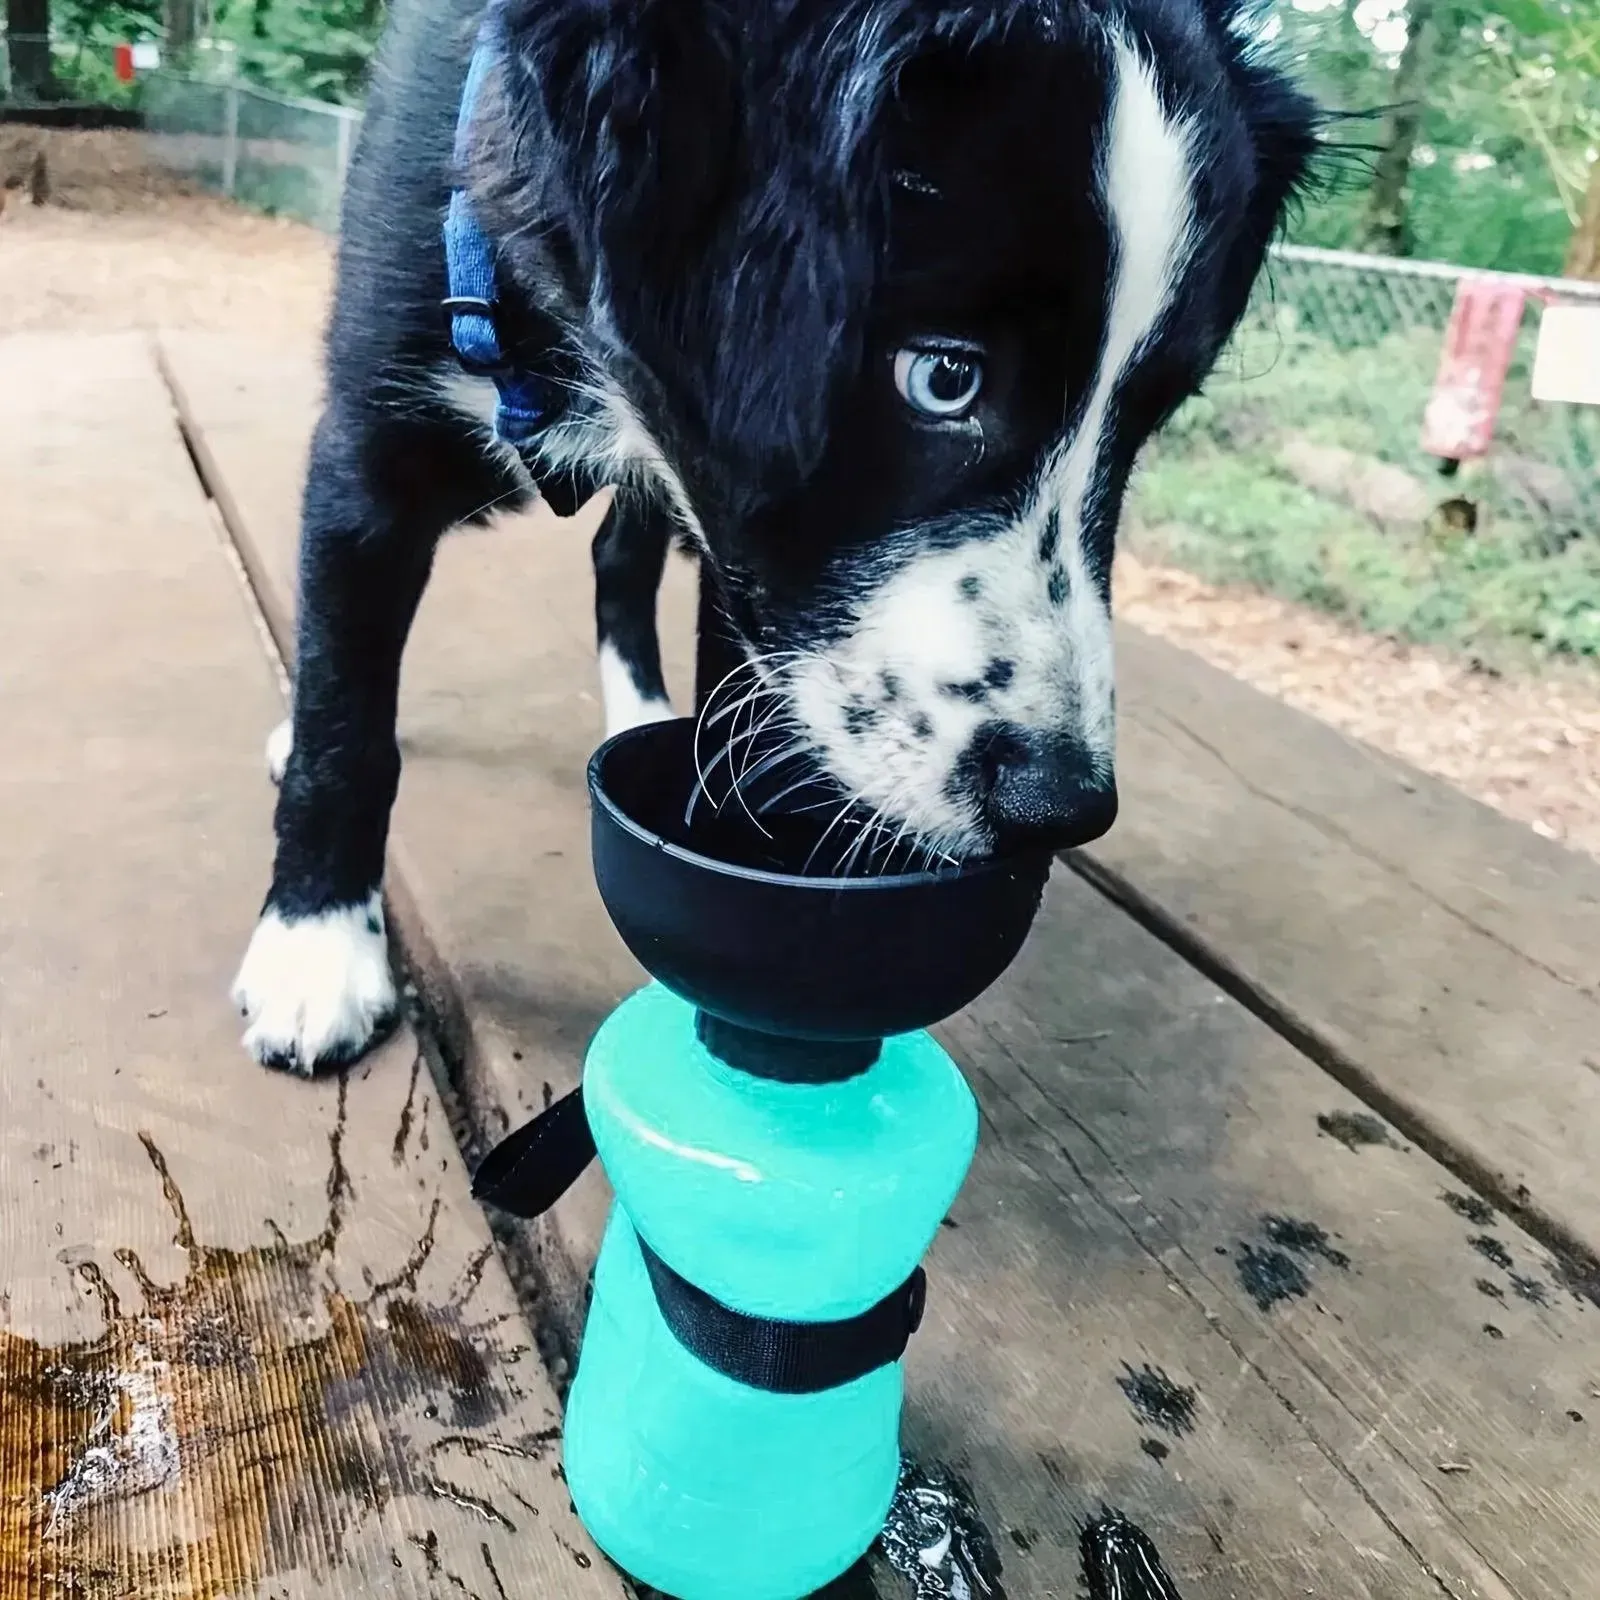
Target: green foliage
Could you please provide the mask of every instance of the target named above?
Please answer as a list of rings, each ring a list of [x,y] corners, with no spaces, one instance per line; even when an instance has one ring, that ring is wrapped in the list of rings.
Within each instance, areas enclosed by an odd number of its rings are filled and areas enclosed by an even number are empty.
[[[1180,458],[1159,450],[1140,477],[1135,494],[1129,542],[1136,551],[1215,581],[1255,587],[1336,615],[1368,631],[1466,652],[1488,660],[1520,662],[1529,655],[1582,657],[1600,661],[1600,544],[1591,539],[1575,540],[1556,556],[1541,556],[1509,530],[1436,541],[1396,536],[1342,504],[1307,490],[1283,473],[1271,458],[1229,456],[1217,451]]]
[[[55,0],[51,10],[55,77],[65,97],[99,104],[120,105],[132,103],[137,88],[116,79],[113,50],[118,43],[160,39],[162,27],[160,0]]]
[[[379,0],[220,0],[211,30],[213,39],[232,45],[242,78],[283,93],[357,105],[364,91],[367,70],[383,18]]]
[[[187,62],[172,63],[209,76],[230,69],[245,81],[289,95],[356,105],[361,101],[372,52],[383,21],[383,0],[215,0],[201,45]],[[57,76],[75,97],[120,104],[134,97],[138,88],[116,81],[112,56],[116,43],[164,39],[163,0],[53,0]]]
[[[1129,504],[1132,548],[1218,582],[1247,584],[1332,613],[1362,628],[1498,660],[1549,654],[1600,660],[1600,485],[1594,470],[1600,449],[1600,412],[1538,406],[1526,398],[1526,349],[1520,353],[1490,460],[1456,481],[1444,480],[1419,445],[1420,420],[1436,357],[1436,334],[1429,328],[1400,329],[1345,349],[1280,307],[1281,348],[1276,362],[1246,366],[1247,380],[1221,378],[1210,393],[1187,405],[1149,453]],[[1291,470],[1284,447],[1299,442],[1349,453],[1352,480],[1373,462],[1403,468],[1431,507],[1460,495],[1479,511],[1476,532],[1455,531],[1438,515],[1402,525],[1377,521],[1350,482],[1310,486]],[[1562,502],[1555,508],[1529,503],[1533,492],[1519,469]],[[1261,356],[1264,341],[1243,354],[1247,364]]]
[[[1579,210],[1589,162],[1600,147],[1600,0],[1452,0],[1441,4],[1425,75],[1425,113],[1408,189],[1410,235],[1414,255],[1481,267],[1557,274]],[[1280,6],[1280,47],[1324,105],[1341,112],[1377,112],[1394,102],[1393,78],[1405,32],[1405,0],[1287,0]],[[1332,167],[1333,190],[1310,205],[1291,235],[1297,242],[1340,248],[1359,247],[1370,157],[1357,151]],[[1333,139],[1347,147],[1370,145],[1384,134],[1382,120],[1374,118],[1340,124]]]
[[[1448,482],[1420,448],[1420,423],[1436,370],[1452,285],[1376,272],[1332,271],[1283,262],[1274,298],[1261,302],[1211,391],[1182,411],[1151,453],[1131,502],[1134,547],[1217,581],[1252,585],[1339,615],[1359,627],[1491,658],[1557,655],[1600,661],[1600,410],[1536,405],[1529,395],[1533,318],[1528,318],[1506,388],[1492,456]],[[1423,72],[1425,110],[1407,187],[1408,229],[1414,254],[1475,266],[1558,274],[1600,139],[1600,0],[1436,0],[1437,33]],[[1285,0],[1279,45],[1326,106],[1352,112],[1388,107],[1406,29],[1404,0]],[[1335,249],[1361,247],[1371,154],[1334,165],[1334,184],[1306,208],[1291,237]],[[1353,483],[1379,466],[1406,474],[1424,508],[1460,497],[1477,507],[1476,531],[1461,531],[1445,515],[1379,522]],[[1293,447],[1347,453],[1349,482],[1291,471]],[[1378,117],[1337,124],[1332,137],[1347,146],[1374,143],[1386,130]]]

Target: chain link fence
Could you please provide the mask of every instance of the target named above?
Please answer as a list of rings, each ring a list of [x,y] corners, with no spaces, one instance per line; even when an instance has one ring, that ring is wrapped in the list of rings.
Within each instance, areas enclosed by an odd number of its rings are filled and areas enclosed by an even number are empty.
[[[159,70],[144,77],[141,98],[150,149],[160,161],[198,185],[256,208],[297,219],[328,232],[336,231],[344,180],[360,114],[347,108],[280,95],[238,82],[215,82]]]
[[[1600,407],[1534,401],[1530,378],[1545,304],[1584,302],[1600,308],[1600,286],[1566,280],[1473,273],[1451,266],[1286,246],[1276,250],[1235,340],[1202,395],[1185,406],[1146,452],[1129,503],[1128,538],[1135,552],[1215,581],[1248,584],[1338,614],[1369,631],[1456,648],[1488,663],[1524,652],[1600,658]],[[1423,422],[1459,288],[1485,276],[1524,291],[1521,321],[1488,455],[1458,464],[1443,462],[1422,449]]]
[[[1475,525],[1516,523],[1538,542],[1555,545],[1600,528],[1600,407],[1533,401],[1529,384],[1544,304],[1586,301],[1600,308],[1600,285],[1557,279],[1469,273],[1453,266],[1286,246],[1277,249],[1247,317],[1208,391],[1176,424],[1175,445],[1243,449],[1255,455],[1273,445],[1276,467],[1318,492],[1336,492],[1340,463],[1369,482],[1342,485],[1359,509],[1365,500],[1378,521],[1404,522],[1408,505],[1470,499]],[[1467,277],[1494,278],[1525,290],[1522,321],[1488,457],[1458,474],[1421,450],[1422,422],[1458,288]],[[1387,483],[1393,506],[1382,505],[1382,483]],[[1395,469],[1388,474],[1368,470],[1372,463]]]

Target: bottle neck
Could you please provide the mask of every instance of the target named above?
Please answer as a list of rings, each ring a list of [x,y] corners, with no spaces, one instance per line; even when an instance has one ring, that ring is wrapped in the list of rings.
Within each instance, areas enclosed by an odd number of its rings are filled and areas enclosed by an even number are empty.
[[[722,1064],[757,1078],[780,1083],[821,1085],[842,1082],[862,1075],[876,1063],[883,1047],[880,1038],[856,1041],[819,1041],[769,1034],[735,1024],[701,1010],[696,1012],[696,1032],[700,1043]]]

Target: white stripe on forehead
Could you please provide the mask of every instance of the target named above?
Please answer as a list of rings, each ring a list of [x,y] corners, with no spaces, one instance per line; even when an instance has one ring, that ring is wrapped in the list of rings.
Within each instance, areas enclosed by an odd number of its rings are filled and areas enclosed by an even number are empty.
[[[1162,105],[1151,66],[1123,34],[1110,35],[1113,75],[1110,110],[1096,175],[1113,248],[1104,337],[1091,389],[1074,433],[1058,447],[1044,471],[1029,519],[1040,528],[1040,558],[1058,563],[1065,579],[1062,621],[1074,646],[1072,662],[1082,741],[1096,763],[1109,769],[1114,741],[1114,654],[1110,618],[1101,590],[1090,575],[1084,524],[1103,459],[1119,386],[1134,360],[1158,331],[1193,248],[1194,205],[1189,154],[1190,122],[1169,117]]]
[[[1192,249],[1193,200],[1189,148],[1190,122],[1171,119],[1163,108],[1151,65],[1120,32],[1111,36],[1114,77],[1112,105],[1097,178],[1113,243],[1114,277],[1109,289],[1105,336],[1091,392],[1075,434],[1049,470],[1062,520],[1064,554],[1070,564],[1088,494],[1100,458],[1118,382],[1158,328]],[[1075,589],[1081,575],[1068,569]]]

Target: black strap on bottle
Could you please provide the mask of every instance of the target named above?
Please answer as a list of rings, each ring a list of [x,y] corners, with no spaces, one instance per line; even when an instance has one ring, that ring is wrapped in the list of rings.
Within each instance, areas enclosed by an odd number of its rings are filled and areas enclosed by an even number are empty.
[[[661,1313],[672,1333],[689,1352],[718,1372],[756,1389],[783,1394],[809,1394],[841,1386],[900,1359],[923,1317],[926,1275],[920,1265],[903,1284],[866,1311],[850,1318],[820,1322],[784,1321],[745,1314],[730,1307],[680,1276],[639,1237],[638,1241]],[[476,1169],[473,1196],[515,1216],[531,1219],[550,1209],[597,1155],[579,1088],[504,1139]]]
[[[636,1235],[660,1310],[671,1332],[691,1354],[726,1376],[756,1389],[783,1394],[811,1394],[845,1385],[901,1358],[924,1313],[926,1288],[925,1271],[919,1266],[899,1288],[864,1312],[848,1319],[820,1322],[796,1322],[752,1316],[733,1309],[684,1279]]]
[[[473,1176],[472,1191],[475,1199],[526,1220],[541,1216],[573,1185],[596,1156],[596,1149],[585,1111],[581,1087],[549,1106],[543,1113],[505,1137],[480,1164]]]

